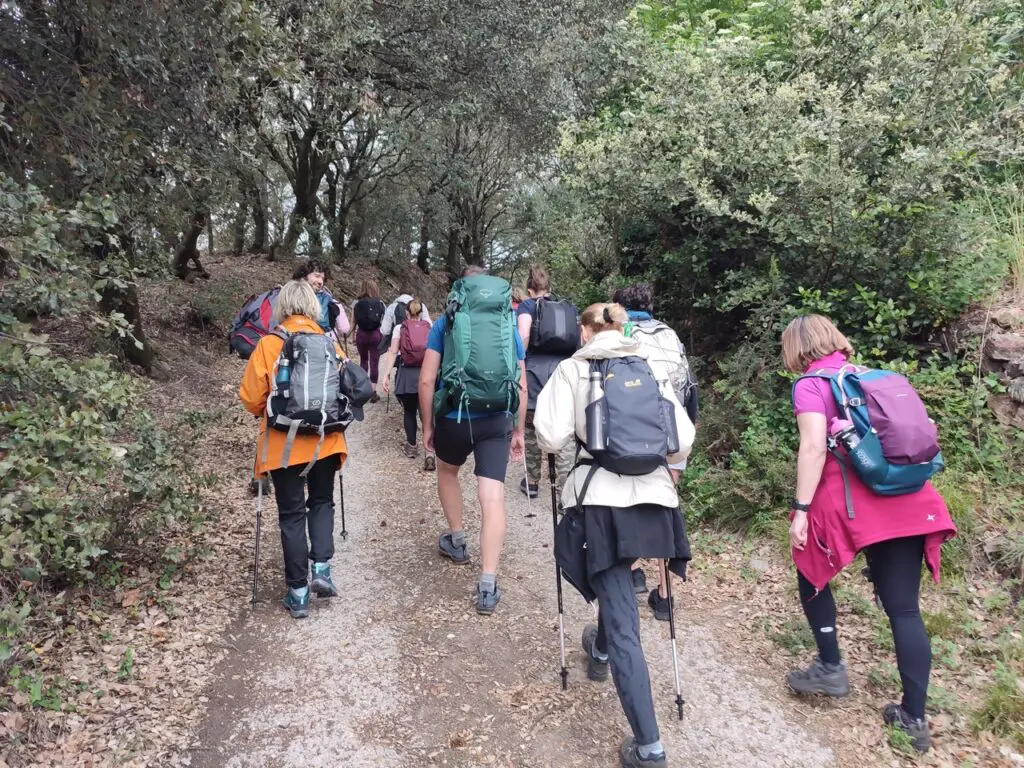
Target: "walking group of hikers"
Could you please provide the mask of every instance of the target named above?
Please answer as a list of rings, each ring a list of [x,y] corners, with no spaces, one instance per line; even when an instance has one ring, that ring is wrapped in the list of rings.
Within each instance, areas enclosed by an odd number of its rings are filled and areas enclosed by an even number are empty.
[[[561,582],[563,577],[598,608],[597,623],[583,628],[588,678],[598,683],[612,677],[632,732],[619,749],[621,765],[634,768],[666,766],[641,639],[637,594],[648,593],[641,560],[657,560],[660,579],[647,598],[655,618],[669,621],[675,659],[675,624],[669,573],[684,577],[691,554],[676,488],[694,440],[698,411],[697,391],[682,344],[673,329],[655,319],[653,287],[643,282],[616,291],[612,301],[593,304],[579,313],[571,302],[553,296],[546,269],[531,268],[524,295],[479,267],[468,267],[452,288],[445,307],[433,322],[423,302],[406,293],[385,307],[376,284],[367,279],[352,307],[352,323],[324,287],[326,268],[308,261],[282,289],[251,299],[235,321],[231,344],[248,362],[239,392],[243,405],[262,421],[254,465],[257,476],[270,473],[277,499],[287,590],[283,604],[296,619],[308,616],[310,595],[336,596],[329,563],[334,553],[333,481],[348,456],[345,430],[381,392],[395,395],[404,412],[404,455],[416,459],[422,444],[425,470],[434,471],[446,525],[438,540],[439,555],[457,565],[470,564],[459,472],[472,453],[481,517],[476,607],[480,615],[492,615],[503,596],[497,573],[506,531],[504,488],[509,461],[523,462],[522,494],[538,497],[546,457],[554,523],[563,688],[566,681]],[[851,365],[852,346],[828,318],[811,314],[794,320],[782,335],[782,362],[795,375],[792,397],[800,438],[790,533],[801,602],[819,650],[811,666],[787,675],[794,693],[844,696],[850,687],[836,637],[836,606],[828,583],[863,550],[878,599],[890,619],[903,689],[903,701],[883,708],[883,721],[905,731],[921,752],[931,745],[925,710],[931,650],[918,605],[922,562],[938,580],[941,544],[957,532],[929,478],[943,466],[935,428],[912,386],[901,375]],[[360,367],[351,363],[341,345],[354,324]],[[677,666],[675,703],[683,716]]]

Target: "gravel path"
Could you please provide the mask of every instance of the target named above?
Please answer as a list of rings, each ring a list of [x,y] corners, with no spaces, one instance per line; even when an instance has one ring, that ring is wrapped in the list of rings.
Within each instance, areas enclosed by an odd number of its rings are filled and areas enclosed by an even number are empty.
[[[265,506],[260,605],[230,629],[226,641],[234,650],[218,672],[193,765],[230,767],[483,765],[527,767],[617,765],[616,748],[628,729],[611,685],[587,682],[579,634],[594,612],[570,587],[566,592],[566,639],[570,676],[568,692],[560,691],[550,507],[534,500],[532,511],[517,487],[523,470],[510,467],[507,503],[509,531],[499,579],[505,598],[493,618],[476,616],[472,597],[477,567],[462,568],[440,561],[434,548],[443,523],[432,476],[401,455],[400,414],[381,405],[368,408],[368,419],[349,433],[352,456],[344,474],[349,540],[340,538],[340,514],[336,519],[337,553],[332,566],[341,594],[336,600],[313,602],[310,619],[294,622],[277,603],[283,587],[273,499]],[[668,626],[654,621],[644,606],[642,628],[663,738],[672,766],[817,768],[836,764],[823,739],[780,694],[780,684],[741,664],[717,634],[726,630],[683,584],[677,586],[680,663],[687,719],[676,720]],[[471,472],[466,468],[467,527],[475,556],[478,518]]]

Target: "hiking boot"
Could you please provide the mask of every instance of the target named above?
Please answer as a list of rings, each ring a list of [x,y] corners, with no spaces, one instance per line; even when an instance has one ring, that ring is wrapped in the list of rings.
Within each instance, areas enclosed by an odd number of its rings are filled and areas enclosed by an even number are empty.
[[[642,568],[637,568],[632,570],[631,574],[634,591],[637,595],[647,593],[646,576]]]
[[[535,499],[539,497],[539,484],[528,483],[526,478],[524,477],[520,484],[520,489],[523,494],[528,496],[531,499]]]
[[[620,747],[620,763],[623,768],[667,768],[667,760],[664,752],[644,758],[640,757],[637,744],[633,736],[628,736]]]
[[[923,753],[929,750],[931,743],[930,729],[926,720],[912,718],[900,704],[890,703],[885,706],[882,711],[884,722],[889,725],[905,732],[910,737],[913,748],[917,751]]]
[[[440,536],[438,544],[439,553],[453,562],[458,565],[464,565],[470,562],[466,545],[456,546],[452,541],[452,537],[450,533],[445,533]]]
[[[418,447],[407,443],[404,445],[403,452],[406,457],[412,459],[418,458]]]
[[[314,563],[312,566],[312,574],[311,591],[319,597],[327,598],[332,597],[336,597],[338,593],[337,589],[332,580],[330,566],[328,563]]]
[[[653,613],[656,620],[663,621],[670,621],[672,607],[667,597],[661,597],[658,588],[651,589],[648,599],[648,603]]]
[[[380,402],[380,396],[375,390],[367,402],[374,404]]]
[[[434,455],[429,453],[425,455],[424,466],[424,471],[431,472],[436,471],[436,461]]]
[[[496,585],[493,591],[481,591],[479,584],[477,587],[477,613],[480,615],[489,616],[493,614],[502,595],[501,589]]]
[[[608,660],[600,661],[596,656],[596,640],[598,632],[598,626],[594,624],[590,624],[584,628],[582,638],[582,646],[587,655],[588,662],[587,673],[589,679],[596,682],[603,682],[608,679],[610,670]]]
[[[289,588],[283,600],[283,605],[289,612],[293,618],[305,618],[308,616],[309,602],[309,591],[307,588],[301,596],[295,589]]]
[[[791,671],[787,676],[787,683],[793,692],[799,694],[821,694],[833,697],[842,697],[848,695],[850,688],[845,661],[837,665],[826,664],[816,657],[815,662],[806,669]]]

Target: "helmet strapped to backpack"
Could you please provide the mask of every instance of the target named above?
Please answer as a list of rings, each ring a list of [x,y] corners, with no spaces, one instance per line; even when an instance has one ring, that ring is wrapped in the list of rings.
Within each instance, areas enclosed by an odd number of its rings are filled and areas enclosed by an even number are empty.
[[[341,365],[333,340],[323,333],[292,333],[279,326],[273,333],[284,341],[282,348],[273,370],[273,385],[267,400],[266,413],[268,427],[288,433],[282,453],[281,466],[287,466],[296,434],[317,434],[319,441],[312,458],[301,474],[305,476],[316,462],[326,434],[343,431],[356,417],[354,410],[362,404],[353,403],[342,389]],[[264,445],[264,463],[269,444],[268,440]]]
[[[834,372],[822,370],[799,377],[796,383],[806,378],[818,378],[828,382],[842,417],[852,422],[856,432],[855,444],[843,453],[834,438],[829,440],[829,448],[840,464],[846,489],[847,515],[852,519],[854,515],[846,468],[849,463],[867,487],[876,494],[889,496],[913,493],[921,489],[927,481],[944,467],[936,425],[929,417],[923,401],[908,380],[895,372],[846,365]]]
[[[445,335],[441,368],[441,387],[435,395],[434,411],[438,416],[457,409],[460,422],[463,413],[516,413],[519,403],[520,366],[516,354],[515,336],[518,332],[511,308],[511,289],[508,282],[496,276],[477,275],[456,280],[449,295],[446,312],[448,328]]]
[[[551,296],[536,299],[536,311],[531,326],[529,350],[531,353],[567,356],[571,355],[580,347],[579,315],[575,306],[572,302]]]
[[[648,355],[648,362],[654,370],[667,377],[674,393],[681,404],[685,406],[696,384],[688,360],[685,348],[674,330],[667,325],[657,320],[650,319],[629,322],[626,335],[639,341]]]

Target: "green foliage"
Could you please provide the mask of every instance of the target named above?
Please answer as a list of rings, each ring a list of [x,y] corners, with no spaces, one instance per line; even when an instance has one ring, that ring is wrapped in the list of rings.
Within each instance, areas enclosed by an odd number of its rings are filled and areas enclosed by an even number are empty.
[[[975,729],[990,731],[998,735],[1014,739],[1019,747],[1024,747],[1024,686],[1021,679],[1010,667],[999,664],[995,672],[993,682],[989,687],[984,703],[973,713],[972,724]]]

